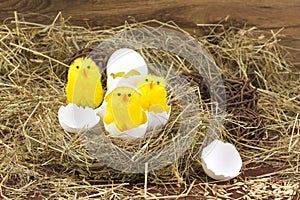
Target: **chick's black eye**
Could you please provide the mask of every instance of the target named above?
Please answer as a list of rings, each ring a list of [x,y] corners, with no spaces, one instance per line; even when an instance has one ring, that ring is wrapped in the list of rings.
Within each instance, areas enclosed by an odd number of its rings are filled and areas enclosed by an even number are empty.
[[[146,82],[148,82],[148,79],[145,79]]]
[[[131,94],[129,92],[128,97],[131,97]]]
[[[160,83],[158,80],[157,82],[158,86]]]
[[[117,93],[118,96],[121,96],[121,93]]]
[[[77,69],[79,69],[79,66],[76,66]]]
[[[87,66],[88,69],[90,69],[90,66]]]

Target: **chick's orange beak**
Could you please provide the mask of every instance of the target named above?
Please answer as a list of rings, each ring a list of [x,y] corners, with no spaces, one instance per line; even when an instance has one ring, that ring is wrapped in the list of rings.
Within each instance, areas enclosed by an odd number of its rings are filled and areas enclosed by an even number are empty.
[[[83,75],[86,79],[88,76],[86,70],[87,69],[83,69]]]
[[[123,101],[126,102],[127,102],[128,98],[127,100],[127,95],[125,93],[123,96]]]
[[[150,85],[150,89],[154,88],[153,87],[153,81],[151,81]]]

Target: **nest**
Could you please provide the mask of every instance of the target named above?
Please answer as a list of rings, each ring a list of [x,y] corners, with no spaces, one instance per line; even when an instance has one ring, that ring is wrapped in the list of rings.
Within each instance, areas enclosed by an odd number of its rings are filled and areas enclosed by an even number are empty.
[[[250,85],[250,81],[236,78],[237,79],[225,79],[224,82],[225,91],[226,99],[226,106],[228,114],[227,119],[227,123],[225,123],[225,127],[230,134],[237,136],[240,140],[245,139],[252,139],[257,141],[263,137],[264,131],[264,126],[263,117],[261,117],[258,108],[258,103],[259,97],[258,92],[256,88]],[[202,76],[198,73],[183,73],[183,75],[189,79],[191,83],[195,84],[199,87],[201,98],[206,101],[210,101],[210,95],[209,90]]]
[[[0,119],[1,197],[11,199],[56,198],[62,199],[81,198],[125,199],[136,198],[178,198],[190,196],[204,198],[258,199],[269,198],[299,198],[299,137],[300,83],[299,73],[287,60],[287,51],[278,44],[279,33],[269,32],[246,26],[237,26],[228,19],[216,24],[199,25],[198,29],[202,34],[192,36],[206,48],[212,55],[222,73],[228,101],[227,109],[228,115],[220,137],[235,144],[241,154],[244,163],[241,175],[232,181],[218,182],[209,179],[202,170],[199,155],[208,124],[208,119],[212,118],[211,109],[215,101],[203,88],[200,80],[194,85],[190,79],[190,90],[184,91],[197,96],[196,108],[197,118],[189,116],[191,120],[200,119],[201,123],[188,149],[176,160],[164,167],[145,174],[134,174],[121,172],[108,167],[94,157],[82,142],[82,133],[72,134],[63,131],[58,123],[57,114],[58,108],[66,103],[64,88],[66,84],[66,76],[69,61],[78,56],[85,55],[86,51],[79,50],[94,47],[107,38],[121,32],[139,27],[153,26],[170,28],[188,34],[173,23],[163,23],[155,20],[139,23],[127,24],[105,30],[98,28],[89,29],[70,25],[60,14],[48,25],[27,22],[22,15],[16,14],[13,18],[7,19],[0,27],[0,105],[1,114]],[[114,142],[121,148],[133,152],[150,151],[173,142],[177,126],[171,123],[166,126],[163,138],[159,136],[136,143],[128,143]],[[138,52],[148,61],[158,61],[168,66],[175,66],[176,73],[195,73],[190,63],[180,57],[168,52],[143,49]],[[176,121],[176,115],[185,108],[179,106],[178,99],[171,95],[170,102],[175,108],[171,121]],[[102,67],[108,57],[104,51],[99,62]],[[172,86],[168,91],[172,95]]]

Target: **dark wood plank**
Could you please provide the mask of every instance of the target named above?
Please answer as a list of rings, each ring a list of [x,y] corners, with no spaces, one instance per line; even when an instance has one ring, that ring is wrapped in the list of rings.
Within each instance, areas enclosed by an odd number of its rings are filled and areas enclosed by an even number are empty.
[[[246,22],[251,25],[256,26],[262,29],[268,29],[277,30],[283,27],[286,28],[282,31],[283,37],[282,45],[283,44],[293,49],[297,49],[299,51],[291,50],[294,59],[294,63],[300,65],[300,11],[300,0],[283,1],[263,0],[250,0],[246,1],[238,0],[223,0],[219,1],[203,0],[191,0],[187,1],[177,0],[147,0],[143,1],[137,0],[80,0],[76,1],[58,0],[45,0],[41,1],[27,0],[11,0],[7,1],[0,1],[0,22],[9,17],[13,17],[13,11],[17,11],[24,14],[31,13],[37,13],[53,17],[61,10],[65,18],[71,17],[70,22],[76,25],[84,25],[108,27],[122,25],[126,19],[133,18],[137,21],[142,21],[150,19],[157,19],[163,21],[174,21],[183,28],[190,32],[194,31],[197,24],[217,22],[228,15],[237,20]],[[51,21],[45,17],[33,15],[27,15],[25,20],[43,23],[50,23]]]

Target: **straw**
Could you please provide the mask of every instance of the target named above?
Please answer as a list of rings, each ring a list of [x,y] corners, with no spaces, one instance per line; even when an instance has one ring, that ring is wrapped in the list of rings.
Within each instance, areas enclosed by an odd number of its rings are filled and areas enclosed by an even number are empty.
[[[223,130],[221,139],[229,141],[235,145],[240,153],[244,164],[240,176],[229,181],[223,182],[215,181],[207,177],[202,169],[199,155],[211,114],[210,110],[212,102],[201,95],[200,86],[191,84],[189,92],[196,95],[197,112],[201,122],[197,130],[197,134],[186,152],[171,164],[160,169],[139,174],[123,173],[113,169],[98,161],[86,148],[82,140],[82,133],[72,134],[63,131],[58,122],[57,113],[59,107],[66,104],[65,91],[67,65],[72,56],[81,49],[94,47],[106,38],[120,32],[138,27],[155,26],[170,28],[189,34],[172,22],[165,23],[153,20],[131,24],[126,23],[122,26],[103,30],[100,26],[92,29],[71,25],[59,13],[49,25],[27,22],[21,14],[16,13],[0,25],[0,158],[0,196],[5,199],[87,199],[91,198],[104,199],[154,199],[196,197],[203,199],[293,199],[300,198],[299,190],[300,128],[299,114],[300,108],[300,73],[289,63],[287,50],[280,45],[280,32],[267,31],[244,25],[238,27],[227,18],[216,24],[199,24],[198,27],[204,34],[192,36],[210,52],[223,74],[224,80],[239,80],[241,87],[246,83],[249,91],[255,90],[259,96],[255,111],[248,112],[246,122],[244,117],[236,117],[240,112],[229,112],[227,120]],[[173,141],[179,123],[176,117],[183,109],[177,103],[175,98],[170,98],[173,113],[168,124],[161,134],[135,143],[121,142],[111,139],[118,147],[132,152],[153,151]],[[141,54],[148,61],[158,60],[168,66],[174,66],[179,74],[192,72],[190,64],[180,57],[167,52],[141,50]],[[258,115],[264,122],[263,127],[258,128],[250,121]],[[252,137],[245,137],[244,132],[233,132],[232,130],[247,130]],[[168,91],[171,95],[175,88],[169,88]]]

